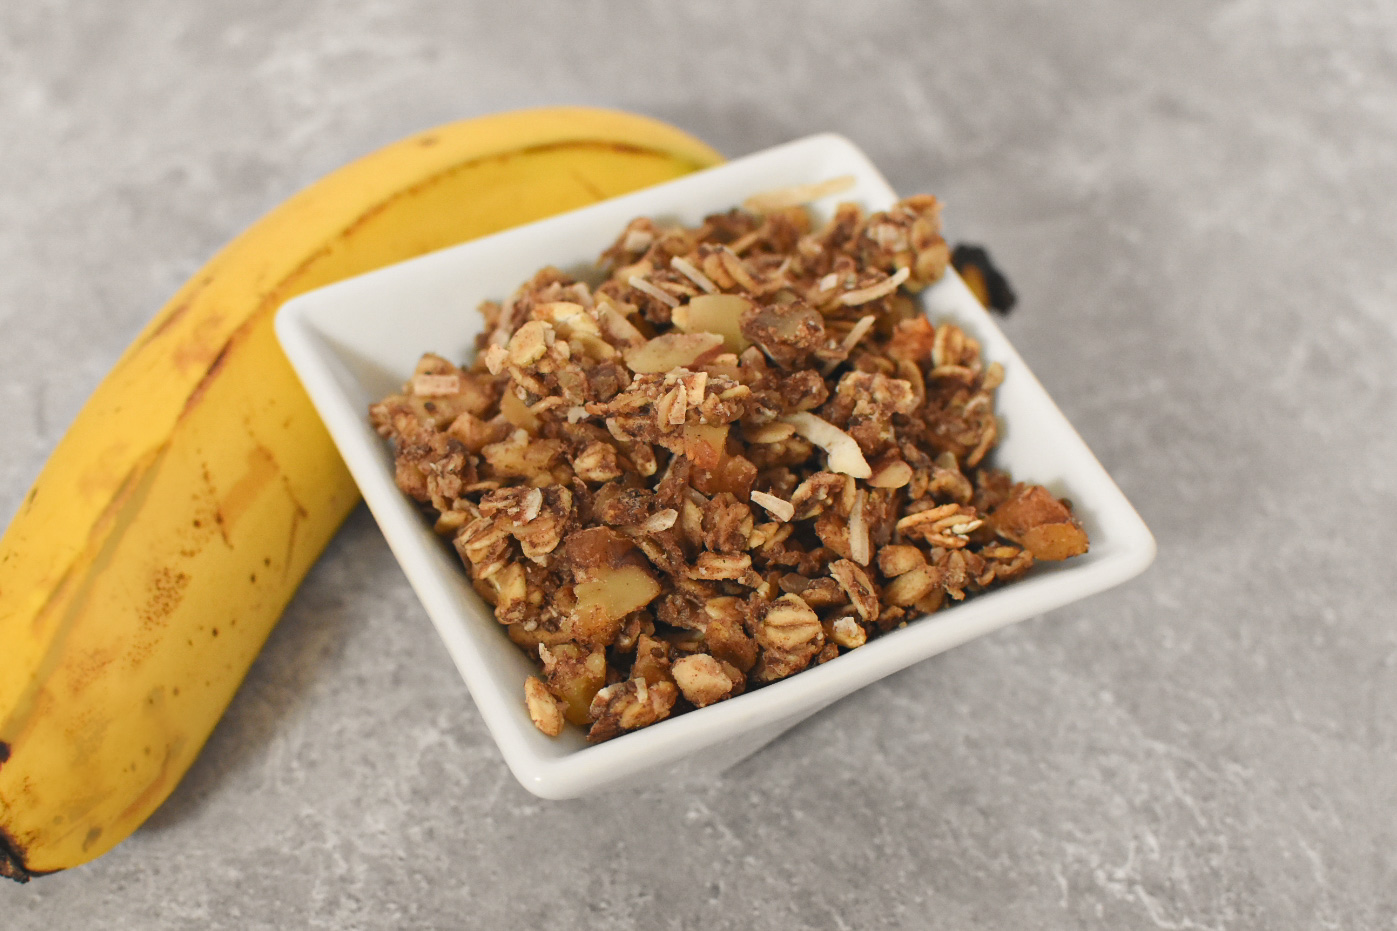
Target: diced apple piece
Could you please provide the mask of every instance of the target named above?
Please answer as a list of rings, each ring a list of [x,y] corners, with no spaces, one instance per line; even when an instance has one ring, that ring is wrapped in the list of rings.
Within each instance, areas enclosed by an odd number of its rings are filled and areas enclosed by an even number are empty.
[[[511,388],[506,388],[501,398],[500,411],[506,420],[516,427],[525,430],[532,436],[537,436],[542,422],[517,395]]]
[[[751,344],[741,333],[740,322],[742,315],[751,305],[750,301],[740,295],[726,294],[704,294],[692,298],[688,303],[674,309],[672,319],[676,328],[687,333],[710,333],[722,335],[726,351],[739,354]]]
[[[1059,561],[1085,553],[1088,549],[1088,539],[1081,527],[1073,523],[1056,523],[1036,526],[1022,533],[1019,542],[1030,551],[1036,560],[1045,561]]]
[[[728,424],[697,424],[691,423],[684,426],[684,452],[691,463],[701,469],[711,470],[717,468],[723,457],[729,428]]]
[[[1068,508],[1041,485],[1020,485],[1015,488],[1009,499],[993,511],[989,518],[990,525],[999,535],[1028,549],[1036,560],[1053,561],[1066,559],[1087,552],[1088,546],[1087,536]]]
[[[757,469],[750,461],[741,456],[727,455],[716,468],[711,470],[696,467],[692,470],[691,479],[693,486],[705,494],[712,495],[726,492],[731,494],[739,500],[747,500],[757,477]]]
[[[595,694],[606,684],[607,666],[605,651],[601,649],[589,650],[575,643],[563,643],[540,651],[540,657],[544,659],[548,690],[564,702],[563,716],[569,723],[584,726],[589,722],[589,708]]]
[[[724,342],[724,337],[715,333],[668,333],[656,337],[639,346],[624,351],[624,358],[631,370],[639,374],[658,373],[667,373],[677,368],[692,366],[705,356],[716,354]]]
[[[594,578],[593,572],[603,567],[612,568],[627,564],[643,563],[644,559],[632,539],[607,526],[596,526],[571,532],[564,542],[564,553],[572,568],[578,581],[587,581]]]
[[[600,567],[592,572],[592,578],[575,586],[577,601],[576,613],[579,617],[598,609],[607,620],[616,621],[645,606],[661,592],[660,584],[649,570],[639,565],[624,565],[617,567]]]

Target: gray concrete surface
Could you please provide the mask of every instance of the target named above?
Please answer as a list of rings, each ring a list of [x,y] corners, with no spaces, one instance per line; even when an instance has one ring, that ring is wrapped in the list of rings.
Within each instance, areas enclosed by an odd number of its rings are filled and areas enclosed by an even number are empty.
[[[305,585],[199,760],[169,802],[130,840],[92,865],[0,892],[0,927],[19,929],[310,928],[1043,928],[1284,929],[1397,927],[1397,549],[1397,6],[1387,1],[1106,2],[624,3],[42,2],[0,4],[0,519],[8,518],[81,402],[150,315],[221,243],[315,177],[388,141],[446,120],[525,105],[568,102],[630,107],[680,124],[734,156],[817,130],[840,130],[866,148],[900,190],[942,195],[952,237],[990,243],[1023,297],[1006,330],[1153,528],[1161,548],[1153,570],[1127,586],[955,650],[846,699],[711,785],[559,804],[532,799],[509,776],[444,651],[368,516],[357,512]]]

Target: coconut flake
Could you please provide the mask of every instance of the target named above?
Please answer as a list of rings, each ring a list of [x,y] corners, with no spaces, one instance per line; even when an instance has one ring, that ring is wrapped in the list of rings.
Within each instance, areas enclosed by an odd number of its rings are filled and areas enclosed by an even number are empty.
[[[779,521],[783,523],[788,522],[793,518],[794,512],[793,504],[774,495],[759,491],[751,491],[750,500],[764,508]]]
[[[523,504],[523,509],[520,515],[519,523],[527,524],[538,517],[543,503],[543,495],[541,489],[535,487],[526,493]]]
[[[873,472],[854,438],[834,425],[806,411],[783,415],[782,420],[792,425],[798,433],[828,452],[828,470],[867,480]]]
[[[688,278],[707,293],[717,293],[719,290],[715,283],[696,267],[685,259],[675,255],[671,261],[671,267]]]
[[[873,285],[847,292],[840,297],[840,302],[846,306],[855,306],[870,302],[888,295],[894,293],[900,285],[910,277],[910,269],[905,266],[892,275]]]
[[[846,354],[854,348],[873,326],[876,321],[875,315],[866,315],[857,321],[843,340],[841,346]]]
[[[854,562],[864,566],[868,566],[871,555],[869,532],[864,513],[866,493],[863,489],[858,489],[855,494],[849,522],[849,540],[850,552]]]
[[[758,213],[764,213],[784,208],[800,206],[836,194],[852,189],[856,183],[855,175],[849,174],[819,182],[779,188],[755,194],[744,201],[743,205],[747,210]]]
[[[671,307],[677,307],[680,303],[679,299],[639,276],[631,276],[627,282],[630,286],[659,300]]]
[[[644,533],[658,533],[673,527],[678,517],[678,510],[668,508],[657,512],[645,521],[640,528]]]
[[[828,359],[822,363],[822,373],[828,377],[848,356],[851,351],[868,331],[872,328],[877,319],[874,315],[868,315],[859,319],[854,325],[839,346],[842,356]]]

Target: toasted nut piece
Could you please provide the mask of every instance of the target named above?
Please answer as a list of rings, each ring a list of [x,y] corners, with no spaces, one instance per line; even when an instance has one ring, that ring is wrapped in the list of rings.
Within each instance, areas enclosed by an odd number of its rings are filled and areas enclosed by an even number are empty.
[[[706,706],[727,697],[733,690],[734,682],[728,677],[719,661],[704,652],[683,657],[675,661],[672,667],[673,676],[685,698],[698,707]]]
[[[564,720],[560,704],[537,677],[531,676],[525,680],[525,704],[531,719],[538,730],[550,737],[557,737],[561,732]]]
[[[723,344],[724,338],[717,333],[697,332],[693,333],[670,333],[655,337],[644,344],[624,351],[623,356],[628,367],[637,374],[652,373],[666,373],[678,368],[692,367],[702,359],[715,354]]]
[[[498,376],[503,372],[509,360],[509,353],[505,347],[497,344],[491,344],[484,352],[482,358],[488,371],[493,375]]]
[[[926,564],[924,555],[918,548],[908,545],[889,545],[882,548],[878,554],[878,566],[881,573],[886,577],[890,578],[900,576]]]
[[[548,335],[552,334],[551,328],[547,323],[536,320],[529,320],[515,332],[508,343],[509,361],[512,365],[523,367],[530,365],[543,357],[548,347]]]

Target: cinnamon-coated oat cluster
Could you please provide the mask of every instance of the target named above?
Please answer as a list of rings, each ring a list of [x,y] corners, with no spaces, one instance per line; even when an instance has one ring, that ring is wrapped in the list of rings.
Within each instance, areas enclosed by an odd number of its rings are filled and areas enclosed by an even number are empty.
[[[872,215],[846,203],[819,229],[801,204],[825,190],[816,186],[771,193],[687,229],[636,218],[601,257],[606,280],[595,288],[546,267],[505,302],[482,305],[486,326],[475,362],[464,368],[428,353],[402,391],[371,407],[371,422],[395,447],[397,484],[430,512],[512,640],[542,664],[525,686],[525,706],[541,731],[556,737],[566,722],[589,727],[588,740],[601,741],[802,671],[955,600],[1022,576],[1038,560],[1064,559],[1087,551],[1087,537],[1064,501],[984,464],[998,436],[993,396],[1004,375],[999,363],[983,361],[978,343],[952,323],[933,325],[910,296],[943,276],[949,260],[935,197],[917,195]]]

